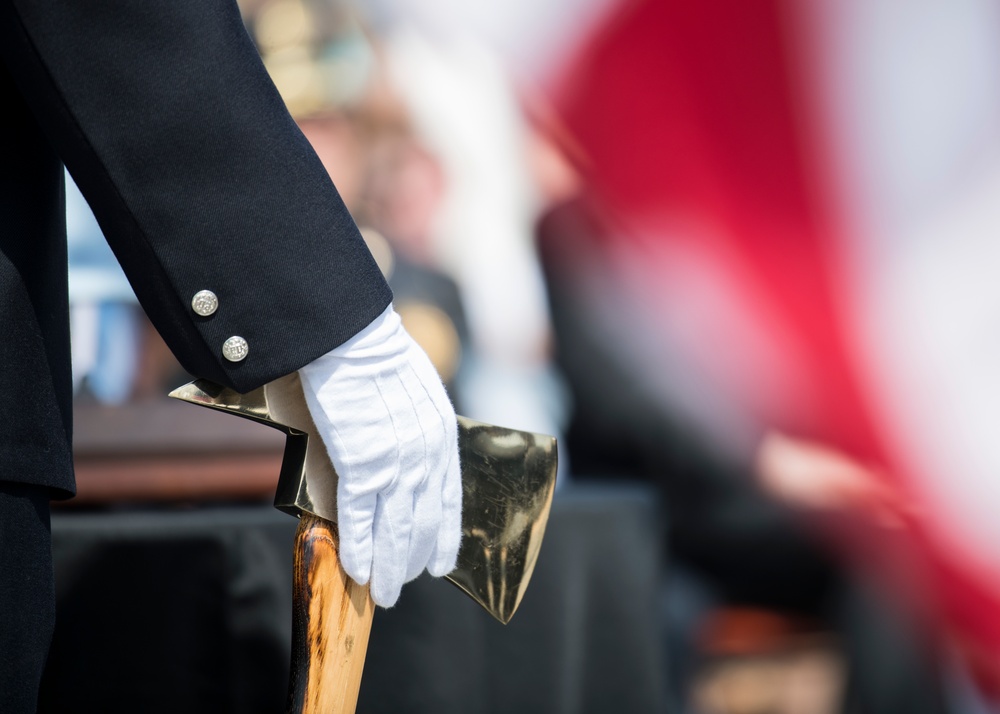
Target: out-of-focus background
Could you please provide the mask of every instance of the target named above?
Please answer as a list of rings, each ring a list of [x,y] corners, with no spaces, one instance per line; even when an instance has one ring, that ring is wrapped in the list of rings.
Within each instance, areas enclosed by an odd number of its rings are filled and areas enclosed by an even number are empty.
[[[439,369],[459,412],[476,419],[556,435],[560,441],[560,483],[548,539],[522,610],[507,631],[484,621],[446,585],[424,578],[407,587],[398,607],[377,615],[360,710],[407,712],[677,712],[687,714],[977,714],[996,710],[1000,686],[1000,281],[1000,10],[990,0],[844,0],[693,3],[682,0],[370,0],[242,0],[245,24],[289,109],[321,157],[394,290],[396,310]],[[79,496],[53,516],[60,617],[42,703],[44,711],[279,711],[286,679],[291,522],[266,505],[280,464],[281,436],[167,400],[164,393],[188,379],[143,316],[85,204],[70,183],[67,200]]]

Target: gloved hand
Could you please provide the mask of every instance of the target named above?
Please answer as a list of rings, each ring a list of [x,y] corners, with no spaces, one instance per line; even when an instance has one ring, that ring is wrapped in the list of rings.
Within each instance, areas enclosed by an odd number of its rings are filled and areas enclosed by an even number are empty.
[[[310,413],[339,476],[337,504],[341,564],[349,576],[361,585],[371,580],[371,596],[377,604],[387,608],[396,602],[404,583],[417,577],[425,568],[436,577],[454,570],[461,537],[461,509],[462,491],[458,456],[456,415],[440,379],[426,354],[405,330],[391,305],[366,328],[342,345],[299,370]]]

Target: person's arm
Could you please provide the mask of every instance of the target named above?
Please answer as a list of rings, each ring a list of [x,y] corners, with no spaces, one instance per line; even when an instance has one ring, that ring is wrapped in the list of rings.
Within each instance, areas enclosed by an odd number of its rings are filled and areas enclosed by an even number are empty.
[[[392,605],[402,584],[427,568],[439,576],[453,567],[460,538],[461,492],[454,411],[436,374],[389,308],[391,293],[324,169],[284,107],[245,30],[235,2],[228,0],[173,0],[166,2],[63,3],[56,0],[0,0],[0,54],[28,104],[84,194],[150,319],[188,372],[245,392],[301,368],[307,400],[340,476],[338,510],[344,568],[359,582],[371,581],[374,600]]]
[[[173,0],[161,3],[128,2],[66,3],[55,0],[2,0],[0,51],[23,95],[87,199],[149,317],[188,371],[244,392],[293,371],[344,342],[374,320],[392,300],[390,292],[322,166],[285,109],[246,32],[235,3],[228,0]],[[190,303],[204,289],[216,294],[219,305],[211,315],[199,316]],[[234,335],[246,339],[246,358],[233,362],[223,355],[223,344]]]

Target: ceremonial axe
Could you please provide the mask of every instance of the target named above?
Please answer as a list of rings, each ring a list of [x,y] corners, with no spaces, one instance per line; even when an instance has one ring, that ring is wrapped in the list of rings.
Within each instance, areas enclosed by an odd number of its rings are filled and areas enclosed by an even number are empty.
[[[169,393],[172,397],[263,423],[286,433],[285,449],[274,504],[276,508],[300,518],[295,540],[293,586],[293,649],[288,711],[292,714],[346,714],[355,711],[374,608],[367,585],[359,586],[341,568],[337,553],[336,504],[337,476],[307,408],[297,372],[245,394],[199,379]],[[557,460],[555,438],[486,424],[458,416],[459,448],[463,491],[462,538],[456,570],[445,576],[505,625],[511,619],[521,600],[537,560],[554,492]]]

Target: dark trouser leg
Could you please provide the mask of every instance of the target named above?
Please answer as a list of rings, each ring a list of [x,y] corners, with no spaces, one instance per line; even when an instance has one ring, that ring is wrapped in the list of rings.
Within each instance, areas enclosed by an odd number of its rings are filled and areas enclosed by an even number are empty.
[[[0,712],[7,714],[30,714],[36,710],[40,681],[53,633],[55,616],[54,581],[52,563],[48,489],[0,481]]]

